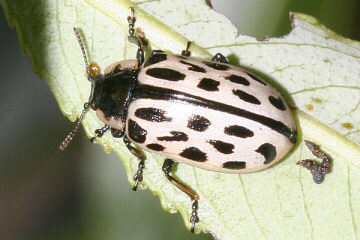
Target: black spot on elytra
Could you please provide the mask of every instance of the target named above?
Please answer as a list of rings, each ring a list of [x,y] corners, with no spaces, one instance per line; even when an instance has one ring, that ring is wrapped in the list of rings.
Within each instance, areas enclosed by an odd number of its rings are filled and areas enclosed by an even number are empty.
[[[203,162],[207,160],[207,158],[206,154],[197,148],[195,147],[190,147],[185,149],[180,153],[180,157],[181,156],[188,159],[200,162]]]
[[[188,120],[188,122],[187,127],[196,131],[202,132],[203,131],[204,131],[210,126],[211,122],[206,118],[202,116],[198,115],[192,115]]]
[[[233,94],[237,96],[242,100],[246,102],[258,105],[262,104],[261,103],[256,97],[245,92],[238,89],[236,90],[233,89]]]
[[[263,155],[265,159],[264,164],[267,164],[271,162],[275,159],[276,155],[276,150],[275,146],[269,143],[264,143],[256,150],[255,151]]]
[[[219,91],[218,87],[220,83],[219,81],[214,80],[210,78],[203,78],[197,86],[197,87],[207,91]]]
[[[229,143],[224,142],[219,140],[210,140],[209,143],[214,146],[215,149],[221,153],[225,154],[229,154],[233,153],[234,145]]]
[[[224,132],[225,134],[242,138],[252,137],[254,136],[254,132],[245,127],[236,125],[231,125],[233,126],[225,127]]]
[[[228,161],[223,164],[223,168],[232,169],[245,169],[246,167],[246,162],[242,161]]]
[[[194,64],[189,63],[182,60],[180,60],[180,63],[191,66],[187,68],[189,69],[187,70],[191,70],[192,71],[205,73],[206,71],[205,69]]]
[[[158,137],[156,138],[160,141],[187,141],[188,139],[188,138],[187,134],[186,134],[182,132],[176,131],[172,131],[169,133],[173,136],[166,136]]]
[[[148,67],[149,66],[166,60],[167,59],[167,55],[166,54],[156,53],[155,54],[148,58],[144,64],[144,67]]]
[[[286,107],[284,103],[281,98],[281,97],[276,98],[272,96],[268,96],[270,97],[268,98],[271,104],[278,109],[283,111],[286,110]]]
[[[157,151],[162,151],[166,148],[165,147],[161,145],[156,143],[151,143],[153,144],[147,144],[146,147],[152,150]]]
[[[175,70],[166,68],[152,68],[146,70],[146,74],[150,76],[155,78],[162,79],[170,81],[177,81],[184,80],[186,76],[186,75],[179,72]]]
[[[133,120],[129,119],[128,122],[128,127],[129,137],[133,140],[138,143],[144,143],[146,139],[147,131],[139,126],[137,122]]]
[[[241,84],[247,86],[251,85],[250,84],[250,82],[248,80],[241,76],[235,75],[231,75],[225,78],[225,79],[229,80],[234,83]]]
[[[248,72],[246,73],[254,80],[266,86],[267,85],[264,81],[260,80],[261,79],[252,73]]]
[[[209,67],[210,67],[216,70],[220,70],[224,71],[229,69],[230,67],[226,65],[217,63],[218,62],[202,62]]]
[[[165,116],[167,112],[163,110],[149,107],[150,108],[140,108],[136,109],[135,114],[138,118],[153,122],[165,122],[163,121],[169,122],[173,119],[170,118]]]

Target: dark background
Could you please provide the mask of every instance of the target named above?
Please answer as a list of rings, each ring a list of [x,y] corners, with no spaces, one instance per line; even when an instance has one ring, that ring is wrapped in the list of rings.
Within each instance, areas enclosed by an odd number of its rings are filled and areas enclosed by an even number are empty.
[[[135,193],[131,191],[122,166],[115,154],[105,154],[99,146],[90,144],[82,130],[68,150],[60,154],[56,152],[59,143],[73,126],[60,112],[57,104],[45,81],[39,78],[32,72],[28,57],[20,48],[15,29],[8,26],[3,11],[0,11],[0,70],[1,76],[0,91],[0,240],[33,239],[186,239],[213,239],[209,234],[193,235],[186,230],[179,214],[172,215],[162,210],[158,198],[149,191],[139,191]],[[360,1],[356,0],[335,1],[329,0],[295,1],[291,0],[227,1],[212,1],[214,7],[232,19],[239,29],[239,33],[254,36],[260,39],[266,36],[280,36],[290,31],[289,11],[304,12],[317,18],[327,27],[346,37],[360,40]]]

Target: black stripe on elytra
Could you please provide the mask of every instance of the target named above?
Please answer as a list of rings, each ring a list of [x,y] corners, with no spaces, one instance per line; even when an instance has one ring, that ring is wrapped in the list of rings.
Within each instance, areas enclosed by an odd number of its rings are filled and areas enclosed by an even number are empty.
[[[131,119],[129,119],[128,122],[128,129],[129,137],[133,140],[138,143],[144,143],[146,140],[147,131],[141,127],[139,126],[137,122]]]
[[[219,140],[210,140],[209,142],[215,149],[221,153],[225,154],[229,154],[233,153],[234,145],[229,143],[224,142]]]
[[[219,87],[220,83],[220,82],[210,78],[203,78],[197,86],[197,87],[207,91],[219,91],[218,85]]]
[[[165,147],[159,144],[155,143],[150,143],[152,144],[147,144],[146,147],[152,150],[157,151],[162,151],[166,148]]]
[[[155,78],[162,79],[170,81],[177,81],[184,80],[186,76],[186,75],[175,70],[167,68],[151,68],[146,70],[146,74],[150,76]]]
[[[149,107],[147,108],[140,108],[136,109],[135,114],[135,116],[141,119],[153,122],[165,122],[163,121],[169,122],[173,119],[172,118],[165,116],[167,112],[161,109]]]
[[[192,71],[205,73],[206,71],[205,69],[194,64],[189,63],[182,60],[180,60],[180,63],[191,66],[187,68],[189,69],[187,70],[191,70]]]
[[[167,54],[159,53],[155,53],[155,54],[148,58],[144,64],[144,67],[147,67],[154,64],[167,60]]]
[[[263,155],[265,159],[264,164],[267,164],[271,162],[275,159],[276,155],[276,150],[275,146],[269,143],[264,143],[256,150],[255,151]]]
[[[202,152],[202,151],[195,147],[190,147],[185,149],[180,153],[180,157],[181,156],[188,159],[200,162],[203,162],[207,160],[207,158],[206,153]]]
[[[182,132],[176,131],[172,131],[169,133],[173,136],[166,136],[158,137],[156,138],[160,141],[187,141],[188,139],[188,138],[187,134],[186,134]]]
[[[270,97],[268,98],[271,104],[276,108],[280,110],[285,111],[286,109],[286,107],[284,103],[281,98],[281,97],[276,98],[272,96],[268,96]]]
[[[248,80],[241,76],[235,75],[231,75],[224,78],[228,80],[229,80],[234,83],[241,84],[247,86],[251,85],[250,84],[250,82]]]
[[[197,131],[201,132],[206,130],[211,124],[210,120],[202,116],[198,115],[192,115],[188,120],[188,122],[187,127],[196,131]]]
[[[134,91],[132,96],[133,100],[138,99],[147,99],[164,100],[174,102],[183,102],[187,104],[190,104],[227,113],[241,117],[260,123],[281,134],[288,138],[292,143],[295,143],[297,134],[296,130],[292,130],[282,122],[271,118],[248,111],[244,109],[238,108],[234,106],[214,101],[208,99],[178,91],[171,89],[157,87],[149,85],[139,85]]]
[[[242,138],[252,137],[254,136],[254,132],[245,127],[236,125],[232,125],[224,128],[224,133],[231,136],[234,136]]]
[[[252,73],[248,72],[246,72],[252,79],[266,86],[267,84],[261,80],[258,78],[260,77],[258,77]]]
[[[237,96],[242,100],[246,102],[258,105],[262,104],[261,103],[256,97],[245,92],[238,89],[237,90],[233,89],[233,94]]]
[[[207,61],[203,62],[206,66],[210,67],[216,70],[219,70],[224,71],[230,69],[230,67],[226,65],[220,64],[216,62],[205,62]]]
[[[223,163],[223,168],[232,169],[245,169],[246,167],[246,162],[242,161],[230,161]]]

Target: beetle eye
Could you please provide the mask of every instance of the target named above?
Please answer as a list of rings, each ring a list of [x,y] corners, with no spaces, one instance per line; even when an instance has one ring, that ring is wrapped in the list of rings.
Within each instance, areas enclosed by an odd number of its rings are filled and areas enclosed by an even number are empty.
[[[91,62],[89,67],[90,75],[91,73],[91,78],[96,78],[96,76],[100,75],[101,71],[100,67],[97,63],[93,62]]]

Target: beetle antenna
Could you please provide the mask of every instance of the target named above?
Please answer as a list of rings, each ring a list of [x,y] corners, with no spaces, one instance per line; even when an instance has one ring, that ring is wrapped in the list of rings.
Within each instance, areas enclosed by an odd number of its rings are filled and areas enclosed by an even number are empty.
[[[87,57],[85,50],[84,45],[82,41],[81,36],[77,28],[75,26],[74,28],[74,32],[78,41],[80,47],[83,55],[84,61],[85,63],[88,76],[88,80],[91,81],[92,81],[91,76],[92,76],[91,73],[89,66],[89,65]]]
[[[73,139],[76,134],[81,123],[89,107],[89,103],[85,103],[84,105],[84,109],[83,109],[81,114],[75,125],[74,129],[71,131],[60,145],[59,148],[60,151],[64,151],[65,149]]]

